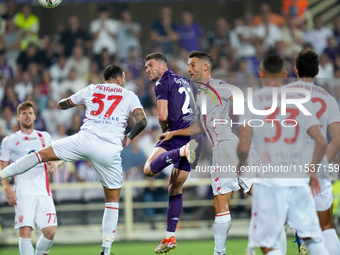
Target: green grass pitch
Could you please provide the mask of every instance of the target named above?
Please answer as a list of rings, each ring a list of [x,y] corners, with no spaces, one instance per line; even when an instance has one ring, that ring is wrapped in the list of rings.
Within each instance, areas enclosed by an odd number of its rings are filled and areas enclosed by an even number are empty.
[[[213,255],[214,241],[212,240],[184,241],[177,240],[178,243],[178,247],[166,254],[173,255]],[[115,255],[149,255],[156,254],[153,252],[159,242],[117,242],[113,244],[111,252]],[[98,245],[54,245],[50,251],[49,255],[99,255],[101,247],[99,243]],[[247,239],[243,238],[230,238],[227,242],[227,246],[226,255],[244,255],[246,254],[245,250],[247,246]],[[10,247],[0,247],[0,255],[19,255],[18,246],[12,246]],[[291,242],[293,239],[289,238],[287,241],[287,255],[298,255],[297,249],[297,245]],[[263,254],[257,249],[256,254],[259,255]]]

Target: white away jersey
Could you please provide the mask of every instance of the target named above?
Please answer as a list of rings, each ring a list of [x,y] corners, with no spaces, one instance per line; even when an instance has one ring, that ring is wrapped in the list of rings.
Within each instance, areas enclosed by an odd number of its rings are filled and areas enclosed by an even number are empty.
[[[263,111],[271,108],[273,104],[273,90],[277,89],[278,93],[277,105],[270,114],[262,115],[255,114],[249,111],[248,107],[245,107],[245,115],[241,117],[240,122],[245,122],[246,125],[252,126],[252,145],[254,148],[254,159],[258,168],[257,175],[259,177],[256,182],[266,186],[284,187],[299,186],[307,185],[308,181],[307,175],[305,172],[305,164],[310,162],[305,162],[307,131],[313,126],[321,124],[314,115],[305,115],[294,105],[287,105],[286,115],[282,115],[281,110],[281,96],[280,94],[281,88],[265,87],[253,94],[253,104],[255,109]],[[288,94],[286,98],[300,98],[295,94]]]
[[[283,87],[296,88],[303,88],[311,92],[311,100],[312,104],[309,104],[311,109],[309,109],[311,113],[314,113],[319,120],[322,126],[322,130],[325,135],[327,135],[328,126],[334,123],[340,122],[340,114],[338,105],[334,97],[332,96],[326,91],[321,87],[317,86],[313,83],[301,81],[297,81],[286,85]],[[309,136],[308,136],[306,149],[310,151],[307,155],[307,160],[311,160],[313,152],[314,144],[314,140]],[[328,164],[327,158],[325,155],[320,164],[324,165]],[[320,176],[324,173],[328,175],[324,170],[324,168],[321,169],[323,170],[318,172]]]
[[[74,104],[79,105],[85,102],[86,108],[86,118],[81,128],[81,130],[87,131],[95,135],[104,140],[115,144],[120,145],[124,136],[124,132],[129,114],[138,108],[142,108],[140,101],[134,93],[116,84],[104,83],[106,84],[92,84],[72,95],[70,99]]]
[[[0,161],[6,161],[11,163],[28,154],[38,150],[51,144],[51,136],[47,132],[43,132],[34,130],[31,134],[26,134],[18,131],[4,138],[1,145]],[[47,171],[47,166],[45,162],[36,166],[23,174],[15,176],[15,191],[17,195],[21,194],[30,195],[51,195]]]
[[[218,79],[214,79],[210,78],[205,84],[203,84],[199,87],[196,102],[196,106],[197,114],[210,142],[211,142],[212,146],[217,145],[219,142],[227,140],[238,140],[237,136],[232,133],[229,112],[230,111],[229,106],[231,100],[232,94],[227,86],[234,86],[229,84],[224,81]]]

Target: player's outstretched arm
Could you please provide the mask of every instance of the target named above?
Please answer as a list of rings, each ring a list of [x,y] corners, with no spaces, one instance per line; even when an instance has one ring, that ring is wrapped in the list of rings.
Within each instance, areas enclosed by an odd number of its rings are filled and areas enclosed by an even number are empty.
[[[164,133],[159,136],[159,140],[163,140],[161,141],[163,142],[167,141],[171,139],[175,136],[188,136],[204,133],[204,130],[200,123],[201,122],[195,122],[194,124],[184,129],[181,129],[173,131],[168,131]]]
[[[317,171],[315,170],[315,166],[320,163],[322,159],[325,154],[327,147],[327,141],[321,130],[320,126],[313,126],[308,130],[308,134],[315,140],[315,144],[313,154],[312,160],[310,164],[309,169],[308,175],[310,176],[310,185],[312,193],[315,196],[320,193],[321,189],[317,174]]]
[[[331,137],[331,140],[327,148],[326,153],[327,159],[330,164],[334,159],[335,157],[338,153],[340,149],[340,123],[333,123],[328,127],[328,131]]]
[[[160,99],[158,100],[157,101],[157,111],[159,123],[163,132],[167,131],[168,127],[168,101],[166,100]]]
[[[147,119],[146,117],[143,109],[138,108],[133,111],[133,115],[137,123],[135,124],[130,133],[125,136],[123,142],[123,147],[127,147],[131,142],[139,133],[143,131],[147,124]]]
[[[17,201],[16,193],[12,190],[10,186],[9,181],[8,179],[5,179],[1,181],[1,183],[5,191],[6,198],[9,205],[13,206],[16,205]],[[10,164],[9,163],[8,161],[7,161],[1,161],[1,169],[3,169]]]
[[[76,106],[70,99],[71,98],[66,98],[61,100],[60,100],[57,105],[57,108],[61,110],[65,110]]]

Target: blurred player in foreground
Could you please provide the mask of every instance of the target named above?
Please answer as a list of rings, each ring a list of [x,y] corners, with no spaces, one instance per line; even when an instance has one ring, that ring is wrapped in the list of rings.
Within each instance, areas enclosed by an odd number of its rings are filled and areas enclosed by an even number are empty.
[[[262,169],[272,167],[296,167],[297,172],[271,171],[258,173],[253,187],[252,218],[249,236],[250,247],[261,247],[263,253],[269,255],[280,255],[284,254],[281,249],[280,240],[282,228],[286,221],[289,225],[297,230],[312,255],[329,254],[322,242],[322,236],[316,212],[313,196],[320,192],[320,185],[317,175],[313,169],[322,159],[326,150],[327,143],[320,127],[320,123],[314,115],[307,115],[294,104],[289,104],[286,110],[287,115],[281,113],[281,102],[285,103],[286,98],[300,102],[301,98],[296,94],[288,94],[283,100],[280,88],[283,79],[286,75],[284,60],[277,55],[272,54],[265,57],[261,64],[259,73],[263,87],[253,95],[253,105],[256,110],[271,110],[274,97],[278,99],[277,107],[272,109],[272,113],[263,115],[253,114],[247,108],[239,122],[244,122],[245,126],[239,125],[240,140],[237,150],[239,159],[238,170],[243,172],[251,143],[254,148],[254,159]],[[305,156],[306,132],[315,140],[313,156],[307,169],[300,170],[300,166],[305,167]],[[250,121],[255,119],[264,125],[255,127],[250,126]]]
[[[242,187],[246,193],[250,191],[252,184],[252,179],[246,178],[239,178],[236,173],[222,173],[221,167],[236,166],[238,162],[237,158],[236,149],[239,140],[236,135],[232,133],[229,114],[229,105],[232,98],[232,94],[228,87],[233,85],[228,84],[224,81],[217,79],[211,78],[212,58],[208,53],[201,51],[194,51],[189,54],[188,69],[192,82],[197,86],[199,90],[196,100],[196,107],[199,121],[187,128],[174,131],[170,131],[160,136],[164,142],[169,140],[176,136],[189,136],[204,132],[207,136],[211,144],[213,153],[213,166],[216,167],[215,171],[210,173],[214,198],[215,219],[214,224],[214,240],[215,242],[214,255],[225,255],[227,238],[228,232],[231,226],[231,217],[229,209],[229,203],[233,191],[237,191]],[[216,125],[212,119],[219,120],[224,120],[222,124]],[[206,113],[201,109],[206,107]],[[214,97],[207,96],[208,92]]]
[[[29,172],[15,177],[15,193],[10,187],[8,179],[2,180],[2,184],[4,188],[8,204],[15,207],[15,229],[19,231],[19,250],[21,255],[34,255],[34,249],[31,240],[31,232],[34,228],[34,221],[42,233],[36,244],[36,255],[40,255],[47,254],[52,246],[57,224],[57,220],[56,213],[51,191],[49,185],[48,172],[54,172],[57,168],[57,162],[47,162],[50,166],[48,170],[46,163],[38,164]],[[20,130],[4,138],[1,145],[1,151],[0,155],[1,165],[1,169],[3,169],[13,162],[28,154],[32,153],[51,144],[52,140],[49,133],[40,131],[34,129],[34,122],[35,118],[34,107],[34,103],[30,101],[26,101],[17,106],[17,116],[20,126]]]
[[[323,242],[327,249],[330,255],[338,255],[340,252],[340,245],[339,238],[336,233],[332,219],[333,203],[333,194],[332,179],[329,172],[333,171],[334,166],[333,164],[327,165],[332,162],[340,149],[340,116],[338,104],[333,96],[332,96],[322,88],[314,84],[315,77],[318,73],[319,67],[318,55],[313,50],[303,50],[297,55],[295,67],[295,72],[298,77],[298,81],[283,86],[289,88],[303,88],[307,90],[311,93],[311,100],[313,109],[311,109],[319,120],[322,126],[322,130],[324,134],[329,134],[331,139],[326,151],[326,153],[321,162],[322,167],[317,170],[321,188],[321,192],[315,197],[316,208],[322,232]],[[312,157],[314,141],[308,137],[305,149],[309,151],[307,155],[309,161]]]
[[[49,146],[22,158],[4,169],[0,173],[0,180],[8,177],[23,173],[40,163],[60,159],[67,162],[82,160],[90,160],[103,186],[105,197],[105,207],[102,224],[103,230],[103,238],[102,251],[99,255],[110,255],[111,246],[114,238],[118,220],[119,200],[123,178],[121,166],[121,158],[120,154],[123,148],[129,145],[132,139],[140,133],[145,127],[147,123],[143,109],[138,98],[133,92],[129,91],[124,88],[125,80],[125,75],[123,71],[120,67],[113,65],[108,65],[103,72],[105,84],[92,84],[74,94],[68,98],[62,100],[57,104],[58,109],[64,110],[78,105],[85,104],[86,108],[86,118],[79,132],[72,136],[64,138],[54,142]],[[132,113],[137,122],[129,134],[124,136],[125,127],[130,113]]]
[[[167,165],[174,164],[169,181],[169,204],[167,212],[167,229],[165,235],[160,244],[155,250],[156,254],[166,252],[177,247],[177,243],[175,237],[175,232],[183,206],[182,189],[183,185],[187,178],[192,167],[191,162],[194,166],[197,163],[196,154],[199,155],[203,148],[203,137],[200,133],[189,142],[190,136],[182,136],[163,143],[159,142],[154,149],[144,166],[144,175],[151,177],[162,171]],[[189,81],[167,69],[167,60],[165,55],[161,53],[151,53],[145,57],[145,69],[151,81],[156,81],[155,88],[156,97],[159,122],[163,131],[170,130],[176,130],[189,127],[191,123],[196,121],[196,117],[193,106],[195,93],[190,85]]]

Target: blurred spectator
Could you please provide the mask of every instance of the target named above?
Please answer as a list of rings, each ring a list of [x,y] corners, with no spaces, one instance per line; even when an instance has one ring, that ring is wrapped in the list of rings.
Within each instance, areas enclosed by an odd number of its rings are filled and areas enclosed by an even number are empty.
[[[225,55],[220,55],[218,59],[218,64],[217,62],[216,68],[213,69],[213,77],[216,77],[214,78],[219,79],[226,80],[229,76],[230,67],[230,63],[228,57]]]
[[[175,61],[177,68],[179,68],[184,75],[183,75],[184,77],[187,76],[188,62],[188,55],[189,53],[187,49],[183,48],[182,47],[179,51],[178,57],[175,60]],[[177,74],[176,71],[175,73]]]
[[[326,54],[322,54],[319,59],[319,72],[316,77],[316,83],[321,86],[325,86],[324,85],[329,83],[334,77],[334,69],[333,64]]]
[[[26,50],[21,52],[17,60],[17,79],[20,80],[23,72],[27,71],[27,70],[29,63],[34,62],[38,62],[39,60],[37,54],[37,50],[35,45],[33,44],[29,44]]]
[[[35,62],[30,62],[28,66],[27,70],[30,74],[31,78],[31,81],[34,86],[38,84],[39,83],[40,83],[42,77],[40,72],[39,71],[38,64]]]
[[[102,70],[104,70],[107,65],[112,64],[114,59],[112,55],[111,56],[109,52],[106,48],[102,50],[100,55],[96,57],[96,59],[99,64],[99,68]]]
[[[46,130],[53,136],[54,134],[58,134],[58,127],[60,111],[56,107],[56,103],[52,100],[48,100],[47,109],[46,109],[43,111],[42,111],[41,115],[44,120],[44,121],[46,124]],[[58,137],[61,138],[63,137]]]
[[[42,77],[40,82],[39,82],[37,86],[39,89],[40,94],[41,96],[45,96],[47,99],[51,94],[52,96],[52,91],[51,78],[48,70],[46,68],[42,73]]]
[[[255,48],[253,44],[259,40],[260,39],[256,37],[256,30],[252,23],[253,18],[251,13],[246,13],[244,19],[245,20],[240,19],[236,19],[235,22],[235,27],[233,31],[238,37],[239,43],[237,46],[237,58],[247,58],[255,56],[256,52]]]
[[[5,87],[5,91],[4,96],[1,102],[2,109],[3,109],[7,106],[9,106],[11,110],[11,111],[16,112],[16,109],[19,104],[19,101],[17,96],[12,85],[10,85]]]
[[[141,58],[136,49],[132,48],[130,48],[129,53],[129,57],[122,62],[122,68],[123,66],[124,70],[129,69],[132,73],[134,79],[144,73],[144,60]]]
[[[84,76],[84,80],[88,83],[86,84],[96,84],[103,83],[102,80],[102,76],[99,71],[99,67],[97,62],[96,61],[92,61],[90,65],[90,69],[89,73]],[[126,72],[125,73],[126,75]]]
[[[163,53],[167,55],[175,55],[175,43],[179,40],[179,36],[176,25],[172,21],[172,9],[167,6],[163,6],[160,11],[160,20],[154,22],[151,28],[150,37],[153,45],[151,49],[155,51],[156,48],[160,48]]]
[[[80,78],[84,79],[87,74],[88,76],[90,69],[90,59],[86,56],[84,55],[83,48],[80,46],[75,46],[73,49],[73,53],[71,57],[69,58],[68,59],[66,65],[68,65],[71,69],[75,69],[77,74],[77,77]]]
[[[314,20],[314,28],[308,31],[307,32],[305,36],[305,41],[311,44],[314,50],[317,54],[321,55],[327,46],[327,40],[329,37],[333,37],[333,32],[327,27],[323,26],[323,23],[320,17],[315,17]]]
[[[268,14],[264,14],[263,18],[263,22],[256,28],[256,36],[262,39],[262,46],[264,50],[269,50],[269,49],[274,47],[277,42],[282,40],[282,36],[280,28],[276,25],[270,21],[270,17]]]
[[[6,86],[8,86],[8,78],[5,76],[0,76],[0,102],[2,102],[3,98],[4,98]]]
[[[235,76],[235,82],[231,82],[231,84],[237,85],[239,87],[244,91],[246,91],[247,87],[251,87],[255,88],[258,87],[259,84],[256,83],[254,78],[255,78],[249,71],[248,65],[248,61],[246,59],[242,59],[240,60],[239,60],[236,67]]]
[[[39,70],[41,71],[46,68],[50,68],[53,64],[57,62],[58,57],[57,52],[57,45],[56,41],[53,41],[50,36],[45,36],[43,40],[43,45],[42,49],[37,52],[37,57],[39,65]]]
[[[19,102],[23,102],[28,94],[33,94],[33,84],[31,80],[31,74],[27,71],[25,71],[22,76],[22,80],[14,86],[14,90],[18,98]]]
[[[7,19],[7,30],[6,30],[4,35],[0,36],[0,40],[2,44],[5,51],[6,60],[7,62],[14,70],[16,73],[16,61],[20,53],[19,48],[20,50],[21,33],[17,30],[13,21],[13,19],[9,19],[8,21]]]
[[[258,26],[265,22],[264,19],[264,17],[268,17],[266,18],[269,19],[269,23],[273,24],[277,26],[283,26],[286,22],[284,18],[278,14],[275,13],[271,11],[271,7],[266,3],[262,2],[259,7],[260,13],[254,16],[253,22],[254,26]]]
[[[144,179],[143,169],[146,158],[143,152],[138,148],[137,143],[138,139],[134,138],[128,147],[124,148],[122,152],[121,151],[122,164],[124,179],[125,180],[140,180]],[[141,189],[136,189],[136,187],[133,191],[133,197],[137,199],[141,198],[142,194]]]
[[[304,41],[304,35],[303,31],[298,28],[298,25],[295,18],[291,16],[290,15],[287,19],[287,24],[281,28],[282,38],[285,47],[285,51],[284,56],[286,57],[290,57],[302,50],[302,46]]]
[[[4,136],[11,134],[11,123],[12,118],[15,118],[16,116],[13,112],[10,106],[6,105],[8,106],[3,107],[2,110],[2,118],[0,118],[0,127],[2,131],[2,135],[6,135]]]
[[[203,34],[203,32],[201,26],[196,23],[194,23],[194,17],[192,13],[188,11],[183,11],[181,15],[182,17],[182,24],[178,26],[179,42],[179,46],[188,50],[188,52],[195,51],[197,51],[201,49],[200,45]]]
[[[219,17],[216,22],[215,28],[213,31],[209,31],[207,34],[211,56],[215,64],[221,54],[228,56],[229,61],[233,64],[235,60],[235,50],[238,44],[238,39],[236,34],[232,31],[231,31],[229,22],[223,17]]]
[[[78,132],[79,132],[80,128],[83,123],[83,120],[80,114],[77,113],[73,115],[71,124],[72,124],[70,128],[69,128],[66,133],[69,137],[70,136]]]
[[[130,10],[124,10],[121,15],[122,20],[118,28],[117,35],[118,46],[119,52],[119,58],[120,60],[124,60],[128,58],[130,49],[133,48],[138,52],[138,56],[140,54],[141,50],[140,35],[141,37],[141,26],[138,22],[133,22],[132,18],[132,14]]]
[[[90,24],[90,32],[93,37],[93,53],[98,57],[101,53],[103,49],[107,49],[110,56],[114,56],[117,52],[117,44],[115,39],[119,25],[119,22],[113,19],[109,18],[109,10],[105,7],[100,7],[98,10],[98,19],[93,20]]]
[[[34,127],[40,128],[37,130],[46,131],[46,125],[44,119],[42,118],[39,106],[39,104],[35,104],[35,114],[36,118],[34,122]],[[27,96],[25,101],[32,100],[31,98],[27,98]]]
[[[340,18],[339,16],[335,16],[332,20],[333,28],[333,33],[336,41],[339,46],[340,44]]]
[[[127,69],[125,69],[125,83],[124,87],[128,90],[133,91],[135,94],[137,91],[137,87],[135,79],[133,79],[133,78],[131,70]]]
[[[32,43],[36,45],[39,45],[39,39],[38,35],[40,27],[40,23],[39,18],[35,15],[31,13],[31,9],[29,5],[25,4],[22,8],[21,12],[18,12],[14,17],[14,23],[22,32],[22,39],[20,45],[21,50],[25,50],[31,42]]]
[[[88,85],[85,80],[81,79],[82,78],[77,78],[77,74],[76,70],[72,68],[69,72],[67,79],[66,79],[60,84],[59,89],[60,94],[62,98],[65,98],[65,96],[70,90],[72,93],[72,94],[87,86]]]
[[[0,51],[0,77],[6,77],[8,79],[13,79],[14,77],[13,71],[11,66],[9,66],[6,62],[5,53],[4,51]]]
[[[6,7],[6,11],[1,16],[1,18],[5,19],[7,22],[14,17],[15,13],[15,4],[14,0],[7,0],[5,1]]]
[[[64,53],[68,58],[72,53],[72,51],[75,46],[80,46],[83,48],[88,48],[91,46],[91,42],[88,33],[80,27],[79,19],[77,15],[73,15],[69,17],[68,22],[68,26],[66,30],[61,33],[60,42],[64,49]]]
[[[324,55],[325,54],[333,61],[335,61],[337,55],[340,54],[340,51],[339,46],[336,41],[334,37],[329,37],[327,40],[327,46],[324,51]]]
[[[66,61],[67,61],[66,57],[63,55],[59,55],[58,60],[58,62],[52,65],[49,70],[52,80],[54,80],[60,83],[66,79],[70,71],[70,66],[66,65]]]
[[[58,118],[59,123],[56,126],[56,131],[55,133],[51,133],[51,135],[54,141],[58,140],[62,138],[67,137],[66,130],[67,132],[66,126],[62,123],[60,122],[60,118]],[[56,109],[55,105],[54,104],[54,109]]]

